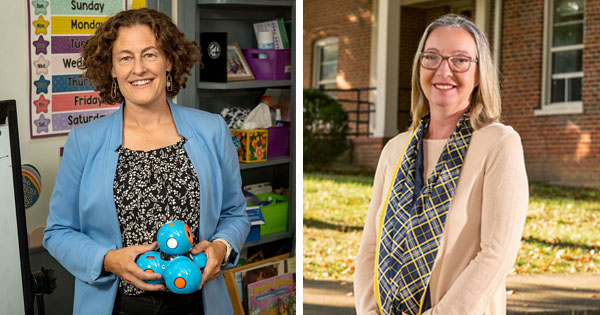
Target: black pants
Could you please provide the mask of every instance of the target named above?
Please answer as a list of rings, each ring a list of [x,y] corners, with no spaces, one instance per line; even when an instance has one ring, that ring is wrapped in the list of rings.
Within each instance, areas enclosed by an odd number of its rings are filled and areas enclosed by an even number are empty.
[[[147,292],[138,296],[130,296],[118,291],[113,310],[113,315],[176,315],[204,315],[203,308],[203,304],[201,290],[190,294],[177,294],[170,292]]]

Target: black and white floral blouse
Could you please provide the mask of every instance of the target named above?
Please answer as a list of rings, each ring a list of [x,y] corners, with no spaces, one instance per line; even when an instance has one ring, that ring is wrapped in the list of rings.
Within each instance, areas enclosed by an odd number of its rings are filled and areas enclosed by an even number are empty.
[[[113,191],[123,242],[123,247],[153,243],[159,228],[165,223],[172,220],[178,220],[184,222],[193,230],[194,240],[198,240],[199,213],[199,185],[197,175],[184,147],[186,140],[183,136],[180,141],[173,145],[149,151],[137,151],[128,149],[121,146],[116,150],[119,154],[117,169],[113,184]],[[128,295],[138,295],[144,293],[140,289],[120,279],[119,284],[119,290]]]

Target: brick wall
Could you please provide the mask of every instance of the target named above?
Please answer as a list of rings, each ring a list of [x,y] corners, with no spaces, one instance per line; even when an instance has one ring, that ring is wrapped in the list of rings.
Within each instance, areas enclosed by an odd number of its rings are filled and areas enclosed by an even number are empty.
[[[357,166],[362,169],[372,170],[376,169],[380,154],[385,144],[389,139],[384,138],[364,137],[352,138],[352,164]]]
[[[327,37],[334,36],[339,38],[338,80],[337,78],[338,88],[363,88],[369,86],[372,14],[372,5],[371,0],[304,0],[303,67],[304,72],[303,85],[306,89],[312,86],[312,72],[314,44],[317,40]]]
[[[333,36],[339,38],[339,46],[337,86],[342,89],[361,88],[369,87],[371,48],[372,6],[372,0],[304,0],[303,57],[303,87],[312,88],[312,74],[314,43],[320,39]],[[372,140],[372,138],[362,137],[353,140],[352,153],[353,164],[362,168],[375,169],[380,152],[382,148],[381,140]],[[356,93],[337,93],[337,99],[356,99]],[[341,103],[345,110],[356,110],[356,103]],[[362,92],[360,99],[368,102],[368,92]],[[367,132],[367,125],[363,124],[359,126],[361,132]],[[355,124],[350,124],[350,132],[355,132]],[[363,114],[359,120],[367,120],[367,115]],[[366,110],[367,106],[362,104],[361,110]],[[355,119],[354,114],[350,114],[350,119]]]
[[[534,110],[540,108],[543,36],[543,0],[522,1],[514,0],[503,0],[501,62],[503,109],[503,122],[514,127],[522,137],[529,179],[533,181],[573,186],[600,187],[600,92],[600,0],[586,0],[585,5],[585,28],[583,68],[585,74],[582,94],[585,114],[574,115],[534,116]],[[336,0],[326,1],[304,0],[304,87],[311,87],[313,45],[316,40],[330,36],[338,36],[340,40],[338,87],[345,88],[367,87],[369,82],[371,19],[371,0]],[[418,41],[427,23],[447,12],[449,8],[423,9],[402,7],[401,12],[399,99],[399,111],[406,111],[410,103],[410,69]],[[386,139],[376,138],[353,138],[353,163],[364,168],[374,168]],[[398,129],[404,131],[409,121],[399,115]],[[492,0],[490,19],[493,24],[493,5]],[[488,39],[493,42],[493,25]]]
[[[503,121],[516,129],[523,141],[527,169],[530,180],[572,186],[581,186],[600,187],[600,142],[596,140],[600,135],[600,96],[598,92],[600,85],[600,0],[587,0],[585,6],[585,29],[583,65],[584,76],[583,85],[583,94],[584,114],[572,115],[534,116],[534,110],[540,107],[541,102],[543,31],[543,0],[528,1],[504,0],[502,45],[503,101]]]

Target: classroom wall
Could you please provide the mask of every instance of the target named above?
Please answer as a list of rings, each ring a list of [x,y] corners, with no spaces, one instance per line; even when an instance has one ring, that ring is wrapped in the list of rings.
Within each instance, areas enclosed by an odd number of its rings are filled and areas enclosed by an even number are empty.
[[[2,45],[0,63],[1,74],[0,79],[0,99],[16,99],[17,107],[22,164],[32,164],[39,170],[42,179],[40,198],[33,206],[26,210],[27,229],[30,234],[35,230],[45,226],[48,213],[49,200],[54,183],[54,179],[59,165],[59,158],[60,148],[66,142],[66,136],[37,139],[30,139],[29,112],[29,68],[28,31],[29,25],[28,20],[27,1],[0,1],[0,10],[2,17],[0,24],[0,33]],[[41,233],[40,233],[30,239],[31,245],[39,245],[41,241]],[[4,206],[0,202],[0,209]]]

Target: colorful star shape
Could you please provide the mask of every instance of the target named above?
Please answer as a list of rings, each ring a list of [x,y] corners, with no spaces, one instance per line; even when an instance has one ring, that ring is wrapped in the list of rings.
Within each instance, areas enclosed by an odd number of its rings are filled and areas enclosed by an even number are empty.
[[[49,25],[49,21],[47,21],[44,19],[42,15],[40,15],[37,20],[32,23],[35,28],[35,35],[38,35],[44,33],[42,34],[47,35],[47,28]]]
[[[42,35],[40,35],[38,39],[39,40],[33,41],[33,44],[36,49],[35,54],[47,54],[47,48],[50,42],[45,40],[44,39]]]
[[[44,76],[45,75],[41,75],[40,79],[33,82],[35,83],[33,83],[36,87],[36,94],[46,93],[47,95],[48,91],[48,86],[49,86],[51,82],[50,81],[45,79]]]
[[[46,119],[44,116],[44,114],[41,114],[39,118],[36,120],[34,120],[34,124],[36,125],[38,134],[44,132],[49,132],[49,128],[48,127],[50,123],[50,119]]]
[[[46,99],[45,98],[43,94],[42,94],[39,99],[33,102],[36,107],[36,114],[40,114],[41,112],[48,113],[48,105],[50,104],[50,100]]]
[[[48,70],[50,63],[51,62],[47,60],[42,56],[44,55],[40,55],[40,57],[35,61],[33,63],[37,75],[44,74],[48,74]]]
[[[42,14],[46,15],[47,14],[47,10],[46,10],[49,3],[48,1],[42,0],[36,0],[32,2],[32,4],[35,9],[35,13],[33,14]]]

